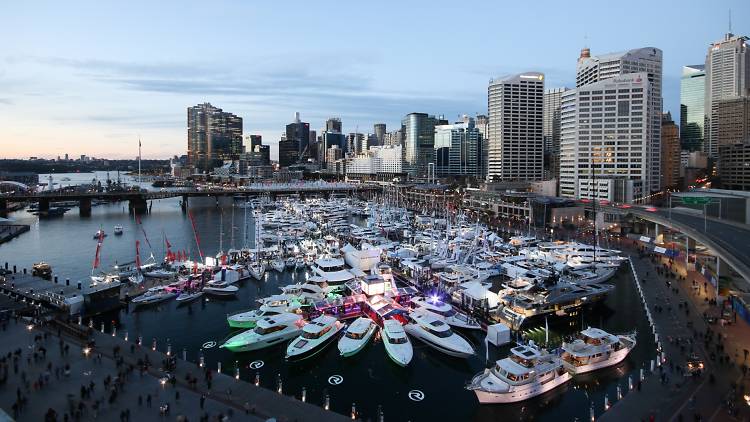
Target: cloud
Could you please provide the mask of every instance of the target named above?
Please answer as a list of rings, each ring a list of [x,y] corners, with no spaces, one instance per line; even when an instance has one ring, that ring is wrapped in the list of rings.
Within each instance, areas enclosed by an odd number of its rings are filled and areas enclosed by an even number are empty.
[[[10,99],[6,98],[0,98],[0,104],[5,105],[12,105],[13,103],[14,102]]]

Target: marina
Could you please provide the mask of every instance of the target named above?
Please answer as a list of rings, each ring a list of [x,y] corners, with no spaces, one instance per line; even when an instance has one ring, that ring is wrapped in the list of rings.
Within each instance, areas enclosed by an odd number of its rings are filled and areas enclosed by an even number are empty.
[[[622,321],[612,316],[640,307],[629,272],[615,269],[606,280],[595,280],[600,261],[585,263],[594,275],[560,274],[560,283],[573,283],[585,289],[604,284],[613,286],[618,295],[604,294],[595,304],[568,307],[561,312],[541,313],[513,328],[511,343],[499,346],[488,345],[485,332],[490,324],[514,325],[500,311],[514,302],[503,297],[521,298],[519,291],[544,288],[532,279],[554,269],[554,265],[537,256],[521,261],[521,247],[504,251],[513,235],[497,232],[489,243],[490,234],[474,223],[453,219],[454,229],[417,226],[415,222],[441,219],[415,216],[409,225],[392,218],[389,227],[378,227],[370,216],[388,214],[387,210],[365,212],[364,208],[378,206],[355,201],[356,209],[338,212],[342,219],[331,218],[313,228],[315,218],[299,219],[256,203],[254,208],[234,207],[232,201],[191,202],[191,216],[182,217],[176,200],[159,200],[152,211],[139,225],[113,205],[100,206],[94,212],[113,222],[103,226],[123,225],[123,234],[103,240],[101,268],[112,268],[115,262],[134,262],[134,241],[139,240],[145,263],[160,262],[168,246],[158,246],[160,232],[170,241],[175,263],[199,255],[193,221],[206,259],[198,266],[150,268],[143,284],[123,282],[129,292],[148,291],[154,284],[175,290],[153,304],[136,306],[138,295],[122,294],[125,309],[96,314],[93,323],[156,341],[175,350],[186,350],[187,359],[239,370],[240,378],[252,381],[258,373],[261,385],[271,387],[277,375],[284,380],[285,389],[301,390],[304,386],[308,399],[320,402],[329,394],[332,410],[348,415],[352,404],[356,402],[359,415],[375,417],[378,407],[400,410],[395,419],[428,420],[448,413],[457,419],[484,420],[520,412],[542,421],[561,411],[571,417],[588,417],[590,408],[644,366],[655,354],[646,319]],[[638,346],[618,365],[596,372],[596,382],[574,379],[551,392],[518,405],[482,405],[465,385],[486,367],[508,355],[516,341],[543,344],[547,336],[551,351],[563,345],[558,339],[578,333],[590,325],[614,333],[638,331]],[[323,323],[320,347],[301,347],[305,360],[284,359],[300,330],[294,322],[318,319]],[[59,279],[74,274],[84,280],[95,244],[81,241],[79,265],[47,258]],[[260,346],[266,329],[289,327],[277,345]],[[203,295],[177,302],[188,279],[196,294],[201,284]],[[250,265],[262,261],[265,269],[259,280],[251,274]],[[356,318],[373,321],[366,331],[356,331]],[[328,377],[341,376],[350,389],[328,383]],[[233,328],[228,320],[256,310]],[[210,287],[233,290],[230,294],[209,295]],[[446,409],[436,407],[447,399],[460,404]],[[420,390],[423,400],[411,400],[411,390]],[[365,340],[346,347],[338,345],[344,340]],[[372,400],[361,389],[381,391]],[[430,381],[436,373],[443,377],[439,386]],[[379,249],[380,261],[374,261],[370,251]],[[513,265],[514,279],[502,265]],[[343,324],[329,324],[331,314]],[[23,257],[15,256],[12,261],[24,265]],[[438,337],[424,329],[439,328]],[[324,215],[335,216],[337,210],[326,210]],[[215,227],[221,218],[227,227]],[[291,209],[300,201],[288,200]],[[100,228],[92,221],[92,234]],[[28,256],[26,262],[34,262],[38,257]],[[209,267],[226,268],[212,273]],[[247,265],[242,273],[236,263]],[[405,229],[414,235],[403,237]],[[256,239],[264,243],[258,249]]]

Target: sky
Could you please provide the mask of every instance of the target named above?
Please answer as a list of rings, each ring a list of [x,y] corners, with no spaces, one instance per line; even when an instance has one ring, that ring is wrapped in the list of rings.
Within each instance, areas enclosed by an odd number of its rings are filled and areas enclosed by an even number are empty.
[[[0,157],[85,155],[114,158],[135,158],[141,137],[144,158],[165,158],[186,153],[186,108],[206,101],[244,118],[244,133],[261,134],[277,157],[277,141],[296,111],[318,133],[328,117],[340,116],[345,132],[372,132],[373,123],[385,122],[390,130],[396,129],[405,113],[424,112],[454,120],[461,114],[486,113],[488,79],[532,70],[546,73],[546,88],[574,87],[576,61],[583,46],[590,47],[593,55],[644,47],[660,47],[664,55],[663,81],[664,107],[679,121],[679,82],[682,65],[704,63],[707,46],[728,31],[730,8],[734,34],[750,35],[750,0],[674,0],[613,2],[541,0],[534,2],[379,1],[375,2],[313,1],[143,1],[113,2],[68,0],[64,1],[0,1]]]

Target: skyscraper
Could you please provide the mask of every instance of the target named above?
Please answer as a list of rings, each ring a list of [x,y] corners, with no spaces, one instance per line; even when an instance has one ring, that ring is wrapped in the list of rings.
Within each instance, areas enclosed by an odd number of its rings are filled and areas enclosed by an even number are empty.
[[[338,117],[330,117],[326,122],[326,126],[325,130],[329,132],[340,133],[342,133],[342,123],[340,118]]]
[[[661,174],[662,180],[661,185],[666,188],[669,187],[675,187],[678,185],[680,170],[680,154],[681,148],[679,134],[679,129],[672,119],[671,114],[668,112],[662,114],[662,127],[661,131],[662,135],[661,154]]]
[[[298,149],[298,158],[305,158],[310,156],[309,145],[310,134],[309,123],[303,122],[300,119],[299,112],[295,112],[295,121],[286,125],[286,140],[296,142]]]
[[[384,123],[377,123],[375,124],[374,125],[374,135],[377,139],[377,145],[381,146],[384,145],[385,140],[386,128],[386,124]]]
[[[706,117],[705,112],[705,94],[706,74],[704,65],[690,65],[683,67],[682,72],[680,91],[680,136],[682,149],[693,151],[698,151],[703,149],[704,136],[704,126]]]
[[[436,118],[425,113],[408,113],[401,123],[404,128],[404,163],[406,167],[405,171],[413,177],[426,177],[428,172],[429,163],[434,163],[434,146],[435,126],[443,123],[447,124],[446,120]]]
[[[617,77],[621,75],[643,72],[647,73],[647,79],[651,86],[649,90],[650,95],[646,110],[650,117],[650,121],[643,129],[646,134],[648,144],[644,152],[645,160],[649,163],[647,167],[649,174],[644,175],[645,182],[644,186],[647,191],[660,191],[660,154],[662,98],[662,51],[652,47],[646,47],[622,52],[606,54],[598,56],[591,56],[588,48],[583,49],[578,61],[576,80],[577,87]],[[591,106],[596,107],[596,102]]]
[[[543,126],[544,148],[544,165],[545,179],[559,179],[559,174],[560,133],[560,112],[562,95],[568,88],[557,88],[545,91],[543,109]]]
[[[456,176],[469,176],[481,178],[482,174],[482,135],[476,127],[474,118],[464,116],[463,120],[450,125],[435,125],[435,139],[434,143],[435,153],[435,171],[437,177]]]
[[[188,163],[200,171],[209,171],[218,166],[225,160],[239,160],[242,149],[243,138],[242,134],[243,128],[242,118],[213,106],[209,102],[187,108],[188,161]]]
[[[537,181],[543,179],[543,120],[544,74],[536,72],[528,72],[495,80],[491,80],[488,89],[489,132],[488,151],[488,167],[487,176],[489,180],[518,181]]]
[[[728,99],[750,95],[750,51],[748,51],[748,37],[736,36],[731,33],[727,33],[722,40],[711,44],[706,55],[705,70],[705,102],[706,124],[704,131],[704,144],[703,149],[711,158],[716,158],[718,153],[718,133],[717,114],[720,101]]]
[[[476,115],[475,124],[477,129],[482,137],[481,166],[481,179],[487,179],[488,159],[488,154],[489,124],[489,120],[488,115],[478,114]]]

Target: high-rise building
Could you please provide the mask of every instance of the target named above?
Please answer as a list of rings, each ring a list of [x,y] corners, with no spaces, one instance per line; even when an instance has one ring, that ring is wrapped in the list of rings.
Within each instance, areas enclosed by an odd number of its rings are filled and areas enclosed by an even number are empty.
[[[429,164],[435,162],[434,157],[434,144],[435,126],[441,124],[448,124],[442,117],[436,118],[425,113],[411,113],[406,115],[402,122],[404,129],[404,139],[403,143],[404,163],[409,174],[413,177],[426,177],[429,169]]]
[[[299,162],[299,146],[298,142],[294,140],[282,139],[279,143],[279,165],[282,167],[287,167],[291,165],[295,164]]]
[[[672,119],[671,114],[668,112],[662,114],[661,143],[661,185],[665,188],[678,186],[680,174],[680,157],[681,149],[679,133],[679,128]]]
[[[648,127],[653,119],[650,114],[651,92],[652,85],[648,79],[648,72],[623,75],[588,84],[563,93],[561,100],[560,195],[573,198],[605,199],[620,202],[631,202],[642,197],[644,188],[650,184],[649,175],[660,173],[659,168],[651,170],[652,162],[646,158],[650,148]]]
[[[403,127],[398,130],[386,133],[384,139],[384,145],[389,146],[399,146],[403,145],[404,136],[404,132]]]
[[[750,140],[741,143],[719,145],[718,175],[720,176],[721,187],[725,189],[736,190],[750,191],[750,159]]]
[[[462,121],[449,125],[435,125],[435,139],[434,143],[435,153],[435,172],[437,177],[458,176],[469,176],[481,178],[482,174],[482,135],[476,127],[474,118],[465,115]]]
[[[489,136],[487,177],[491,180],[508,181],[537,181],[543,179],[543,113],[544,91],[544,74],[537,72],[524,73],[490,81],[488,91]]]
[[[326,126],[325,131],[330,132],[338,133],[342,133],[342,123],[340,118],[338,117],[330,117],[326,122]]]
[[[488,159],[489,119],[487,115],[477,114],[475,120],[475,125],[479,132],[482,137],[482,146],[481,157],[482,161],[481,166],[482,170],[481,179],[487,179]]]
[[[310,156],[309,146],[310,134],[309,123],[300,121],[299,112],[295,112],[295,117],[294,122],[286,125],[286,130],[285,132],[287,141],[292,141],[296,142],[298,149],[298,155],[297,162],[300,158],[304,159]]]
[[[682,148],[689,151],[697,151],[703,149],[704,136],[704,126],[706,117],[705,110],[705,88],[706,80],[705,65],[699,65],[683,66],[682,73],[680,91],[680,136]]]
[[[717,103],[716,111],[714,115],[716,124],[716,142],[719,148],[723,145],[732,145],[750,140],[750,97],[739,97],[735,98],[722,100]]]
[[[750,95],[750,52],[748,48],[748,38],[727,33],[723,39],[710,45],[706,56],[705,69],[705,102],[706,124],[704,131],[704,143],[703,150],[712,158],[716,158],[718,154],[718,135],[719,127],[716,121],[720,101]]]
[[[386,127],[386,123],[377,123],[375,124],[374,125],[374,136],[375,136],[377,140],[377,144],[375,145],[381,146],[385,144]]]
[[[628,74],[644,72],[650,85],[649,91],[650,95],[646,110],[651,119],[643,129],[647,138],[647,144],[644,157],[649,163],[647,168],[650,174],[644,175],[644,184],[646,191],[660,191],[660,157],[662,97],[662,51],[652,47],[646,47],[627,51],[596,56],[591,56],[589,48],[583,48],[577,66],[576,85],[578,87]],[[592,106],[598,108],[596,102]]]
[[[243,148],[243,138],[242,133],[243,129],[242,118],[213,106],[209,102],[187,108],[188,159],[190,164],[200,171],[210,171],[226,160],[238,160]]]
[[[544,148],[544,167],[545,179],[559,179],[559,174],[560,133],[560,123],[561,101],[562,95],[568,88],[557,88],[545,91],[543,107],[543,126]]]
[[[249,135],[245,135],[245,144],[246,148],[248,151],[252,151],[258,146],[262,145],[262,135],[255,134],[251,134]]]

